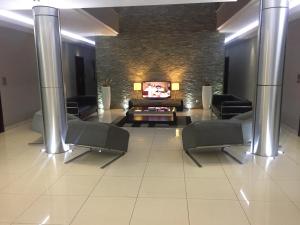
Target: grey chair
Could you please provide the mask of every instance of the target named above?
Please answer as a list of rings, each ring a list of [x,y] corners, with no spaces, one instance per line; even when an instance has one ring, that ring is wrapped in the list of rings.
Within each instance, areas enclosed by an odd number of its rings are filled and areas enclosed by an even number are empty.
[[[70,145],[82,147],[85,150],[73,157],[69,153],[65,161],[67,163],[72,161],[92,151],[100,152],[105,151],[117,153],[116,157],[115,157],[104,165],[100,167],[103,168],[107,166],[124,155],[127,152],[129,140],[129,133],[127,130],[123,129],[111,124],[102,123],[98,122],[89,122],[80,120],[79,118],[71,114],[67,114],[68,123],[68,127],[66,136],[65,143]],[[32,130],[39,133],[43,135],[43,121],[42,111],[37,111],[34,115],[32,122]],[[34,142],[29,144],[44,144],[43,137],[42,136]]]
[[[227,153],[237,161],[243,164],[243,160],[231,154],[227,150],[230,146],[241,145],[250,145],[252,138],[252,112],[248,112],[237,116],[229,120],[221,120],[199,121],[193,123],[184,128],[182,132],[182,136],[183,146],[184,150],[191,159],[200,167],[202,166],[192,154],[191,152],[197,150],[203,151],[210,148],[220,148],[223,152]]]
[[[70,162],[79,157],[80,157],[89,152],[101,152],[103,151],[114,152],[118,155],[104,165],[100,167],[103,168],[107,166],[124,155],[127,152],[129,140],[129,133],[127,130],[123,129],[111,124],[96,122],[91,122],[76,120],[72,120],[68,122],[68,128],[65,143],[77,146],[83,147],[87,150],[82,153],[64,162],[66,163]]]

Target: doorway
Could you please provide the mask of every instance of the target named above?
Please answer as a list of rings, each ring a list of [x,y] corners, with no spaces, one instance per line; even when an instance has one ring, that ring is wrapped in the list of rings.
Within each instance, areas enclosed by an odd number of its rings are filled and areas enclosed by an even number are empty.
[[[3,112],[2,108],[1,95],[1,91],[0,93],[0,133],[4,132],[4,125]]]
[[[85,72],[84,65],[84,58],[79,56],[75,56],[75,62],[76,80],[77,92],[77,96],[82,96],[86,94],[85,85],[85,77],[84,70]]]
[[[223,94],[228,94],[228,89],[229,73],[229,57],[225,57],[224,71],[223,84]]]

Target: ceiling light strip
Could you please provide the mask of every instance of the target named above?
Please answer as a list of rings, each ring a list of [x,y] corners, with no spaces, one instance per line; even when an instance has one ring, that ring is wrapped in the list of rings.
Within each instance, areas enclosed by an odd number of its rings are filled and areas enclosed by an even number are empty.
[[[259,24],[259,20],[257,20],[247,25],[241,29],[239,30],[235,33],[226,37],[224,43],[227,44],[239,37],[249,32],[254,31],[257,27],[258,29]],[[289,7],[290,9],[294,8],[299,5],[300,5],[300,0],[293,0],[295,1],[290,1],[290,5]]]
[[[0,16],[4,17],[4,18],[19,22],[28,25],[33,26],[34,24],[34,23],[33,19],[24,16],[10,11],[0,9]],[[78,40],[89,44],[95,46],[95,41],[91,40],[79,35],[66,30],[63,30],[62,28],[61,32],[62,36],[72,40]]]

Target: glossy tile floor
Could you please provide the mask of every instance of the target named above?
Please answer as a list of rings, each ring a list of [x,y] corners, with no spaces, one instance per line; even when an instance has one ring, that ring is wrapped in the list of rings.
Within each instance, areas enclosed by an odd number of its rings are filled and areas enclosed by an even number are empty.
[[[197,154],[204,167],[199,169],[182,151],[181,136],[181,129],[157,128],[128,128],[131,134],[129,150],[128,154],[104,170],[99,169],[100,165],[106,162],[111,156],[107,154],[89,154],[68,164],[63,164],[63,154],[50,157],[40,151],[43,146],[27,144],[40,136],[31,131],[29,122],[9,130],[0,136],[0,225],[15,224],[48,224],[57,225],[61,224],[84,225],[248,225],[300,225],[300,139],[290,131],[283,129],[281,141],[285,154],[281,155],[274,160],[265,158],[255,157],[244,165],[240,165],[221,153],[217,152],[210,152]],[[120,110],[113,110],[99,115],[99,120],[109,122],[124,112]],[[185,113],[191,114],[193,120],[202,120],[210,118],[210,113],[204,113],[200,110],[193,110]]]

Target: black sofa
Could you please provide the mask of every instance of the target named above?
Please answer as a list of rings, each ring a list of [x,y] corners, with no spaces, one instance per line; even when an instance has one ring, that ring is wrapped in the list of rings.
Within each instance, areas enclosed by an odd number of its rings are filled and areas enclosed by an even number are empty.
[[[136,107],[175,107],[177,111],[183,111],[183,100],[181,99],[158,99],[160,100],[152,99],[133,99],[129,100],[129,108]]]
[[[89,116],[95,112],[97,112],[97,97],[95,96],[74,96],[76,97],[71,97],[67,99],[67,111],[68,113],[76,116],[83,120],[87,119]]]
[[[229,119],[239,114],[247,112],[252,110],[252,104],[249,100],[243,99],[233,95],[228,94],[225,94],[221,95],[213,95],[212,104],[212,110],[219,119]]]

